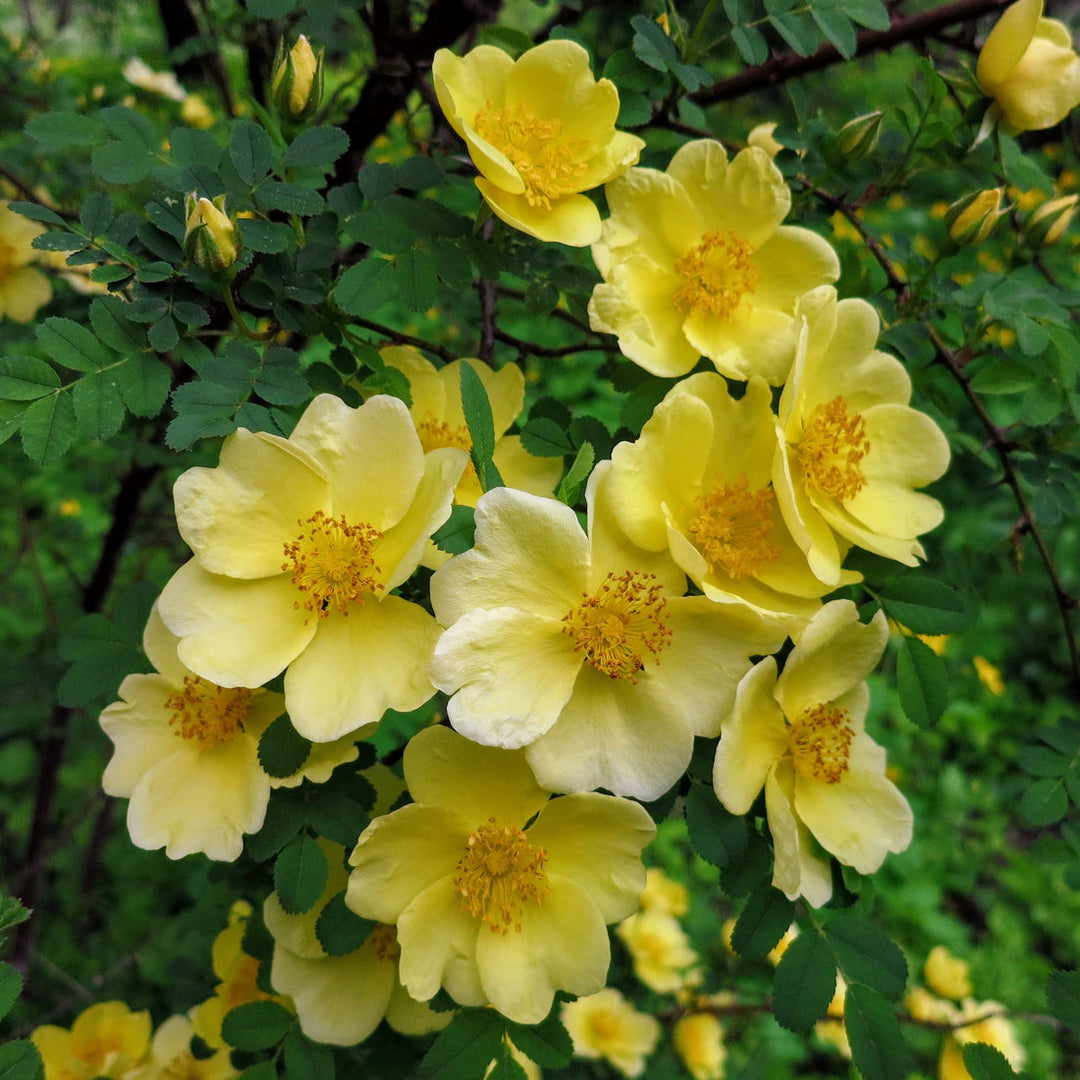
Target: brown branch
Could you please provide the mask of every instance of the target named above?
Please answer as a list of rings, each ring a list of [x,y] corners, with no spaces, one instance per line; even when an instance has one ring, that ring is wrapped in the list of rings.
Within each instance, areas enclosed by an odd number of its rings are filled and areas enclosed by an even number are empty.
[[[690,99],[700,106],[707,106],[780,84],[813,71],[817,71],[846,60],[833,45],[825,45],[812,55],[804,57],[792,52],[774,54],[763,64],[747,68],[735,75],[717,82],[690,95]],[[896,17],[887,30],[864,30],[857,35],[855,57],[893,48],[899,44],[932,35],[947,27],[968,21],[1005,7],[1012,0],[956,0],[949,4],[906,17]]]
[[[597,352],[614,353],[612,345],[605,345],[600,339],[595,343],[579,342],[563,346],[543,346],[514,336],[495,328],[494,335],[495,339],[503,343],[515,347],[521,356],[531,355],[555,358],[582,352]]]
[[[444,361],[448,362],[459,358],[459,354],[448,348],[409,334],[398,331],[385,325],[353,315],[347,315],[346,320],[349,325],[355,325],[382,335],[389,340],[399,344],[407,344],[434,354]]]

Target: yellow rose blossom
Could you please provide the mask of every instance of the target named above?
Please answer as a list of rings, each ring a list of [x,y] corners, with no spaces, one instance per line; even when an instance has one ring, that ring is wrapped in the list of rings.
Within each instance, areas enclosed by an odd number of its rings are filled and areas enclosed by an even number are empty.
[[[69,1030],[55,1025],[41,1025],[32,1031],[30,1037],[43,1060],[45,1080],[95,1080],[98,1076],[116,1080],[125,1076],[144,1059],[150,1048],[152,1025],[149,1012],[144,1010],[134,1014],[124,1002],[112,1001],[91,1005],[78,1015]]]
[[[573,1042],[573,1051],[576,1056],[595,1060],[604,1059],[629,1079],[644,1074],[646,1058],[654,1051],[660,1035],[660,1025],[655,1017],[639,1012],[615,988],[605,988],[596,993],[561,1005],[560,1017]]]
[[[347,1047],[365,1040],[384,1018],[393,1029],[403,1034],[420,1035],[441,1029],[452,1020],[452,1011],[438,1013],[407,995],[398,974],[399,949],[393,926],[378,924],[355,950],[337,956],[325,952],[315,928],[327,902],[345,890],[348,879],[343,846],[321,838],[317,841],[327,860],[328,876],[321,896],[307,913],[287,914],[273,892],[263,904],[264,923],[275,941],[271,971],[271,985],[292,998],[304,1034],[315,1041]]]
[[[827,603],[807,625],[778,678],[775,658],[761,660],[740,683],[733,712],[724,722],[714,763],[713,782],[718,799],[731,813],[746,814],[764,786],[767,817],[775,852],[773,884],[791,899],[802,896],[815,908],[826,902],[833,891],[829,863],[813,852],[811,836],[839,861],[866,875],[878,869],[888,852],[902,852],[912,837],[912,814],[906,799],[885,776],[885,752],[863,729],[870,696],[865,680],[881,657],[889,633],[883,611],[863,625],[853,602],[841,599]]]
[[[688,895],[685,885],[670,878],[659,867],[651,867],[647,870],[645,887],[639,899],[639,906],[642,911],[658,910],[677,917],[686,914],[688,909]]]
[[[928,955],[924,965],[924,977],[930,989],[945,998],[960,1000],[971,996],[973,992],[970,976],[970,970],[967,962],[953,955],[942,944],[933,948]]]
[[[678,382],[655,409],[636,442],[616,445],[606,492],[614,520],[632,543],[651,551],[669,550],[675,561],[709,599],[729,605],[734,601],[780,617],[797,629],[820,607],[820,597],[834,587],[816,577],[780,514],[772,476],[776,434],[770,389],[762,379],[752,378],[742,399],[733,400],[721,375],[703,371]],[[843,581],[859,580],[851,573]]]
[[[595,80],[585,48],[570,40],[550,40],[526,51],[517,61],[493,46],[479,46],[460,58],[445,48],[435,53],[432,70],[435,93],[448,122],[463,140],[480,175],[474,182],[492,211],[507,224],[541,240],[585,247],[600,238],[600,211],[583,193],[606,183],[636,163],[644,143],[639,137],[614,130],[619,110],[618,90],[609,79]]]
[[[325,50],[315,51],[305,35],[301,34],[286,54],[284,40],[280,41],[274,61],[271,83],[271,98],[279,110],[286,116],[294,120],[306,119],[316,111],[321,103],[323,90],[323,58]]]
[[[768,153],[754,146],[740,152],[729,162],[721,143],[702,139],[682,146],[664,172],[637,167],[606,186],[611,215],[591,253],[604,282],[595,287],[589,306],[591,329],[616,335],[622,353],[653,374],[672,378],[688,373],[704,354],[723,375],[742,381],[758,374],[775,386],[783,382],[793,360],[800,333],[794,310],[802,293],[838,278],[840,262],[829,243],[808,229],[781,225],[790,208],[792,195]]]
[[[648,987],[658,993],[674,993],[686,984],[689,969],[698,962],[699,956],[691,946],[687,935],[675,917],[662,911],[650,910],[635,913],[618,924],[615,932],[630,953],[636,977]]]
[[[988,36],[978,57],[976,76],[983,92],[994,99],[1007,129],[1013,132],[1044,129],[1057,125],[1080,101],[1080,60],[1073,48],[1070,30],[1059,21],[1043,17],[1044,0],[1020,0],[1005,11]]]
[[[938,1080],[973,1080],[963,1061],[962,1047],[971,1042],[988,1044],[999,1051],[1015,1071],[1022,1069],[1026,1059],[1026,1051],[1017,1038],[1013,1024],[1004,1015],[998,1015],[1005,1009],[1000,1003],[993,1001],[979,1002],[967,997],[958,1010],[953,1010],[953,1023],[969,1022],[956,1028],[946,1036],[939,1064]]]
[[[31,246],[35,237],[45,232],[45,227],[10,210],[8,200],[0,200],[0,319],[7,318],[19,323],[30,323],[40,308],[49,302],[52,296],[52,287],[47,277],[30,263],[40,261],[46,253],[38,251]]]
[[[723,1028],[718,1018],[710,1013],[693,1013],[678,1019],[672,1032],[672,1046],[693,1080],[723,1080],[726,1055],[723,1039]]]
[[[436,649],[431,672],[436,686],[452,695],[446,712],[455,729],[479,743],[523,748],[541,784],[556,791],[586,791],[599,788],[645,800],[657,799],[680,777],[690,761],[695,736],[714,737],[751,655],[773,652],[786,636],[779,623],[737,606],[714,604],[707,596],[685,596],[685,575],[662,553],[647,553],[628,544],[612,525],[603,492],[608,462],[595,468],[586,491],[590,534],[583,531],[574,510],[561,503],[505,488],[492,489],[477,502],[475,548],[446,562],[430,579],[433,610],[446,629]]]
[[[178,527],[195,556],[167,583],[159,603],[163,621],[178,635],[180,660],[204,678],[225,686],[256,687],[285,670],[285,703],[296,730],[313,741],[330,742],[352,732],[371,731],[388,708],[410,712],[433,692],[426,670],[440,627],[422,607],[392,593],[415,571],[429,537],[449,515],[452,493],[466,462],[465,452],[451,447],[425,453],[405,405],[397,399],[379,395],[355,410],[332,395],[320,395],[308,406],[289,439],[240,429],[225,440],[217,468],[193,467],[178,478],[174,490]]]
[[[352,855],[346,904],[363,917],[396,926],[402,984],[416,1000],[429,1000],[442,985],[461,1006],[491,1005],[515,1023],[538,1024],[549,1012],[556,989],[575,994],[592,994],[605,984],[610,957],[606,924],[623,919],[634,910],[645,879],[639,853],[655,834],[655,825],[641,806],[628,800],[592,792],[553,799],[535,780],[522,752],[480,746],[442,726],[426,728],[410,740],[404,754],[404,777],[415,802],[376,819],[364,830]]]
[[[187,126],[199,129],[206,129],[212,127],[215,121],[214,114],[203,98],[197,94],[189,94],[185,99],[181,108],[181,119]]]
[[[188,97],[187,92],[178,81],[174,71],[155,71],[139,57],[132,57],[125,65],[122,71],[122,75],[128,83],[176,102],[183,102]]]
[[[757,124],[747,135],[747,146],[760,148],[772,159],[785,147],[774,138],[773,133],[778,125],[776,122],[764,122]]]
[[[224,1047],[208,1057],[196,1057],[191,1050],[191,1041],[195,1031],[191,1021],[187,1016],[175,1015],[163,1022],[154,1034],[148,1059],[137,1068],[126,1074],[122,1080],[233,1080],[241,1074],[233,1067],[229,1049]]]
[[[875,349],[880,323],[874,308],[857,298],[837,302],[835,290],[828,286],[809,295],[801,307],[809,322],[794,368],[780,398],[777,432],[781,442],[773,466],[773,488],[785,523],[820,580],[835,585],[843,583],[842,560],[850,543],[912,567],[926,554],[916,537],[938,525],[944,516],[939,501],[915,490],[939,478],[949,465],[949,444],[937,424],[928,416],[910,407],[911,381],[901,362]]]

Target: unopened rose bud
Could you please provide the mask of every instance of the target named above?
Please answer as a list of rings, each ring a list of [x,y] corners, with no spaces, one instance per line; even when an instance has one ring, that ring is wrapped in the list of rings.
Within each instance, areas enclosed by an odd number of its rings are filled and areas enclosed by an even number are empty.
[[[868,156],[876,148],[882,127],[883,115],[882,111],[878,110],[855,118],[844,124],[836,135],[836,151],[841,158],[850,162],[858,161]]]
[[[973,193],[953,203],[945,213],[945,222],[950,240],[959,246],[981,243],[987,238],[1006,211],[1001,205],[1003,188],[996,188]]]
[[[323,64],[324,50],[314,51],[305,35],[301,35],[286,55],[284,41],[280,41],[275,59],[271,87],[271,99],[281,114],[294,120],[306,119],[320,107],[323,93]]]
[[[219,273],[227,269],[235,263],[242,246],[241,236],[237,227],[224,211],[225,196],[221,195],[212,200],[197,197],[193,191],[185,197],[186,227],[184,245],[188,258],[198,266],[210,273]]]
[[[1055,244],[1065,232],[1075,214],[1080,195],[1073,194],[1044,202],[1033,211],[1025,227],[1025,236],[1030,244],[1045,246]]]

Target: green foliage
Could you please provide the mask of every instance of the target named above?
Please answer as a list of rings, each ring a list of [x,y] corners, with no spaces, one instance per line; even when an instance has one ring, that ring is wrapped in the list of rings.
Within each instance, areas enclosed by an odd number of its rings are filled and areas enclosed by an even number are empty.
[[[865,1080],[906,1080],[911,1070],[911,1056],[898,1021],[891,1005],[875,991],[866,986],[856,984],[848,987],[845,997],[844,1015],[854,1063]]]
[[[419,1074],[425,1080],[450,1080],[455,1077],[482,1076],[488,1064],[498,1057],[505,1033],[505,1020],[494,1010],[463,1009],[457,1012],[450,1024],[439,1035],[423,1059]]]
[[[239,1050],[258,1051],[276,1047],[293,1027],[296,1018],[278,1002],[263,1000],[240,1005],[226,1013],[222,1023],[222,1036],[229,1045]]]

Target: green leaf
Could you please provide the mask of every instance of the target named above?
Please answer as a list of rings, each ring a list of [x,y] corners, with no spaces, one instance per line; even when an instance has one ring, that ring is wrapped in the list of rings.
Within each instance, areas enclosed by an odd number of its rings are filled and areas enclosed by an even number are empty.
[[[74,440],[76,432],[76,422],[74,405],[68,393],[56,392],[35,402],[24,412],[20,430],[24,451],[33,462],[40,465],[56,460],[66,452]]]
[[[118,373],[112,372],[108,374],[98,373],[86,375],[73,384],[72,397],[75,408],[78,434],[81,439],[92,441],[104,441],[112,437],[121,427],[125,413],[124,402],[118,382]]]
[[[763,885],[754,890],[749,896],[732,933],[731,948],[741,956],[749,958],[763,956],[774,947],[791,925],[794,914],[794,904],[781,892],[770,885]]]
[[[264,253],[281,253],[290,249],[295,241],[295,235],[290,227],[282,222],[271,222],[256,218],[242,218],[237,221],[245,247],[255,252]]]
[[[0,1045],[0,1080],[42,1080],[44,1074],[42,1060],[34,1044],[28,1039],[18,1039]]]
[[[283,714],[273,721],[264,731],[259,741],[258,748],[259,763],[269,776],[277,778],[289,777],[298,771],[307,759],[311,749],[311,742],[296,731],[287,714]]]
[[[290,1080],[333,1080],[336,1075],[334,1053],[330,1046],[314,1042],[304,1036],[299,1027],[295,1026],[289,1030],[284,1039],[283,1050],[286,1077]]]
[[[171,373],[169,367],[156,357],[144,354],[132,357],[117,368],[117,377],[121,393],[128,410],[138,417],[149,417],[159,415],[167,399],[171,383]]]
[[[53,368],[46,362],[36,357],[24,356],[9,356],[0,358],[0,399],[12,401],[32,401],[55,393],[61,385],[59,377]]]
[[[912,1067],[911,1056],[892,1006],[874,990],[862,985],[852,985],[847,988],[844,1015],[854,1063],[866,1080],[907,1080]]]
[[[1046,995],[1049,1009],[1054,1016],[1074,1032],[1080,1034],[1080,972],[1053,971],[1048,979],[1046,986]]]
[[[630,20],[635,33],[632,44],[633,52],[640,61],[656,71],[667,72],[673,63],[679,61],[679,55],[672,40],[653,19],[645,15],[636,15]]]
[[[203,379],[181,385],[171,395],[177,415],[166,430],[166,443],[172,450],[186,450],[200,438],[223,435],[235,430],[233,415],[239,403],[237,391],[232,388]]]
[[[263,825],[259,832],[245,837],[245,851],[255,861],[262,862],[276,854],[294,837],[303,825],[303,815],[301,809],[295,803],[296,795],[282,789],[270,799]]]
[[[966,1044],[961,1048],[964,1064],[972,1080],[1015,1080],[1016,1074],[1002,1053],[994,1047],[985,1043],[975,1042]]]
[[[513,1043],[523,1054],[542,1068],[559,1069],[569,1065],[573,1052],[573,1043],[559,1016],[559,1009],[555,1007],[539,1025],[525,1025],[507,1021],[507,1033]]]
[[[347,314],[362,317],[372,312],[384,303],[397,295],[397,279],[394,272],[394,264],[388,260],[375,256],[369,256],[365,260],[346,269],[339,279],[333,291],[332,298],[339,308]]]
[[[857,42],[854,28],[849,20],[843,13],[836,10],[812,5],[809,12],[824,35],[844,58],[850,58],[855,54]]]
[[[743,60],[748,64],[754,66],[762,64],[768,58],[769,52],[767,41],[758,29],[752,26],[734,26],[732,30],[732,38]]]
[[[281,348],[268,349],[263,359],[263,368],[255,379],[253,390],[265,401],[274,405],[285,405],[296,404],[310,400],[311,389],[299,369],[299,358],[293,350]]]
[[[460,390],[463,410],[471,441],[470,455],[482,488],[485,492],[494,487],[502,486],[502,480],[492,460],[495,442],[492,414],[486,390],[478,373],[469,363],[463,363],[460,367]]]
[[[462,1080],[467,1077],[482,1077],[488,1065],[495,1057],[503,1038],[504,1019],[494,1009],[464,1009],[459,1011],[449,1025],[439,1035],[426,1054],[419,1068],[418,1076],[427,1080]]]
[[[257,206],[263,210],[277,210],[285,213],[306,216],[314,216],[325,210],[325,202],[317,192],[302,184],[270,181],[264,181],[256,190],[254,195]]]
[[[349,139],[345,132],[339,128],[330,126],[318,126],[305,129],[292,143],[285,152],[283,162],[286,167],[329,167],[348,149]]]
[[[222,1022],[222,1037],[228,1045],[238,1050],[249,1051],[267,1050],[278,1045],[292,1026],[295,1018],[290,1012],[277,1002],[269,1000],[260,1000],[243,1004],[227,1012]]]
[[[61,227],[67,229],[67,223],[60,215],[48,208],[37,203],[21,201],[13,201],[8,203],[8,209],[32,220]]]
[[[570,440],[564,427],[547,417],[540,416],[530,420],[521,431],[522,444],[528,453],[538,457],[561,457],[574,452],[574,447]]]
[[[34,237],[31,246],[35,249],[40,250],[73,252],[82,250],[88,246],[88,241],[82,236],[69,232],[52,231]]]
[[[423,249],[408,248],[396,255],[394,262],[397,289],[402,303],[410,310],[416,312],[425,311],[434,306],[438,293],[437,276],[427,251]]]
[[[963,594],[951,585],[928,577],[908,575],[902,578],[892,578],[882,586],[881,602],[888,615],[916,634],[950,634],[963,629],[969,621]]]
[[[771,877],[773,866],[773,858],[772,849],[756,831],[749,830],[746,847],[741,857],[733,860],[721,871],[720,884],[723,891],[732,897],[744,896],[761,886]]]
[[[556,491],[556,498],[568,505],[573,506],[578,502],[581,492],[592,468],[595,458],[595,452],[593,446],[590,442],[584,442],[579,448],[574,460],[561,481]]]
[[[105,125],[97,115],[62,111],[53,111],[34,116],[24,125],[24,132],[50,150],[61,150],[71,146],[92,146],[102,142],[108,137]]]
[[[269,135],[261,126],[246,120],[235,120],[232,125],[228,150],[228,154],[242,181],[252,187],[259,183],[273,168],[274,154]]]
[[[157,163],[156,156],[138,142],[125,140],[109,142],[94,149],[91,160],[94,172],[105,182],[117,184],[132,184],[142,180],[149,176]]]
[[[32,913],[15,897],[0,895],[0,944],[12,929],[26,921]]]
[[[900,642],[897,657],[897,688],[903,710],[908,719],[922,727],[930,727],[939,720],[947,703],[948,691],[948,673],[942,659],[922,641],[913,636],[903,635]]]
[[[861,982],[890,998],[899,998],[903,993],[907,979],[907,963],[901,950],[881,929],[862,916],[845,914],[832,919],[824,928],[824,935],[834,954],[837,964],[849,982]]]
[[[828,945],[816,930],[809,930],[800,934],[788,945],[775,972],[773,1002],[776,1019],[783,1026],[795,1032],[806,1032],[824,1016],[836,991],[836,969],[832,953]]]
[[[289,14],[296,7],[296,0],[246,0],[247,11],[255,18],[260,19],[277,19]]]
[[[94,333],[102,343],[124,355],[142,352],[145,348],[145,341],[142,331],[127,318],[125,311],[125,303],[116,297],[97,297],[91,304],[89,314]]]
[[[115,209],[111,195],[104,190],[91,193],[80,208],[80,221],[88,236],[95,237],[104,233],[112,222],[115,215]]]
[[[694,783],[686,797],[685,812],[689,840],[695,852],[709,863],[722,868],[741,857],[747,845],[747,827],[744,817],[732,815],[720,803],[712,789],[703,784]]]
[[[1024,790],[1021,799],[1021,812],[1027,823],[1036,827],[1044,827],[1055,823],[1065,816],[1068,809],[1068,797],[1061,780],[1056,778],[1044,778],[1035,781]]]
[[[361,947],[378,924],[373,921],[362,918],[350,909],[345,902],[345,892],[343,891],[330,898],[319,915],[315,925],[315,932],[320,945],[327,954],[335,957],[348,955]]]
[[[1060,777],[1066,772],[1070,764],[1070,759],[1047,746],[1039,745],[1022,746],[1017,754],[1018,763],[1029,774],[1036,777]]]
[[[22,990],[23,982],[22,978],[18,971],[9,964],[4,962],[0,962],[0,1019],[7,1016]]]
[[[241,1080],[278,1080],[278,1072],[277,1067],[274,1061],[261,1061],[245,1069],[240,1075]]]
[[[838,6],[850,19],[869,29],[882,30],[888,29],[891,24],[889,12],[881,0],[838,0]]]
[[[451,554],[460,554],[473,546],[475,529],[474,507],[462,505],[453,505],[449,519],[432,535],[432,539],[438,549]]]
[[[307,835],[302,835],[290,842],[282,851],[275,862],[274,873],[274,885],[282,907],[288,914],[297,914],[310,910],[318,900],[326,884],[328,869],[326,857],[315,839]]]
[[[115,358],[97,339],[88,328],[67,318],[53,317],[47,319],[37,330],[38,341],[53,360],[72,370],[82,372],[95,372],[111,363]]]

